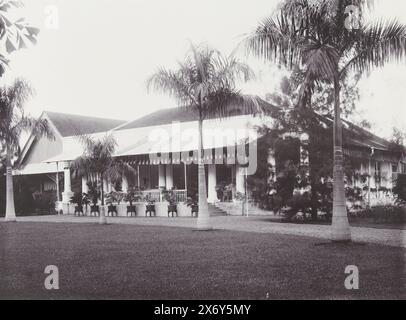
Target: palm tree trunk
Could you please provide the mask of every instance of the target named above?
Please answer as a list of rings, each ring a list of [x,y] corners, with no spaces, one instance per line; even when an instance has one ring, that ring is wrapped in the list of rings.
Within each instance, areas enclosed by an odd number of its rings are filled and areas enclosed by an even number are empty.
[[[340,90],[339,77],[338,74],[334,77],[335,105],[334,103],[334,131],[333,135],[334,151],[333,187],[333,206],[332,229],[332,241],[351,241],[351,236],[346,207],[345,191],[344,186],[343,154],[342,143],[342,126],[340,114]]]
[[[99,224],[107,224],[107,221],[105,213],[104,202],[104,186],[103,188],[104,183],[104,179],[102,174],[100,175],[101,187],[101,198],[100,215]]]
[[[199,197],[198,201],[198,205],[199,209],[197,221],[197,230],[208,230],[212,229],[210,222],[209,215],[207,198],[206,189],[206,182],[204,162],[203,153],[203,121],[201,115],[199,118],[199,131],[198,154],[198,197]]]
[[[6,208],[5,221],[14,222],[16,221],[16,217],[14,199],[14,190],[13,186],[12,167],[11,163],[12,153],[10,147],[6,147]]]

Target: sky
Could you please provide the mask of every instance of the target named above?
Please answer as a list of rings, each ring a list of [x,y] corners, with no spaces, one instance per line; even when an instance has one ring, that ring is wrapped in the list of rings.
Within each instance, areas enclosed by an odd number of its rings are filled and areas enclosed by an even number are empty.
[[[36,117],[44,110],[129,120],[135,119],[162,108],[175,107],[177,102],[164,95],[146,92],[146,80],[161,66],[175,68],[178,61],[182,60],[192,41],[195,45],[204,42],[228,54],[232,52],[244,35],[253,30],[259,21],[273,12],[279,2],[275,0],[119,0],[25,0],[25,8],[15,12],[42,30],[36,45],[12,55],[10,69],[2,82],[8,82],[17,77],[22,77],[28,80],[36,90],[36,96],[27,103],[27,110]],[[368,119],[372,124],[374,132],[386,137],[390,136],[392,125],[406,130],[406,97],[404,93],[406,86],[406,65],[391,64],[373,72],[359,82],[361,98],[358,104],[356,117]],[[262,96],[277,89],[282,74],[273,63],[264,64],[248,59],[257,75],[257,80],[242,86],[244,92]],[[372,17],[395,18],[406,24],[406,2],[402,0],[377,0]]]

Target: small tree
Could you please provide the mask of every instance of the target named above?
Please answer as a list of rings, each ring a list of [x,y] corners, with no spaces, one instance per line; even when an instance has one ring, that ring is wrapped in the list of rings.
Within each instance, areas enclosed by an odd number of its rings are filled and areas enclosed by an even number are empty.
[[[49,127],[46,119],[36,119],[25,114],[24,109],[24,104],[34,92],[26,81],[18,79],[10,86],[4,86],[0,88],[0,147],[4,148],[6,156],[6,213],[5,217],[6,221],[16,221],[16,217],[14,199],[14,191],[12,171],[13,164],[13,160],[18,153],[20,149],[19,145],[22,134],[25,132],[37,137],[45,136],[51,139],[55,138],[53,133]]]
[[[135,169],[128,164],[121,160],[113,157],[117,143],[112,135],[105,135],[101,140],[95,140],[89,136],[85,135],[78,138],[83,143],[84,147],[83,155],[74,160],[71,164],[74,176],[79,177],[85,177],[89,178],[93,175],[97,176],[100,180],[101,197],[100,220],[100,224],[106,224],[107,222],[104,210],[104,194],[103,183],[108,179],[114,183],[126,176],[131,176],[135,174]]]

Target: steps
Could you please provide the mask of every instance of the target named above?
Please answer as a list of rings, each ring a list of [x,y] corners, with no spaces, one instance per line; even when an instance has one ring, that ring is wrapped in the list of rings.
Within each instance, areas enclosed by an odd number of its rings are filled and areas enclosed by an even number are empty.
[[[225,216],[228,214],[225,211],[219,208],[214,205],[209,203],[208,205],[209,213],[210,216]]]

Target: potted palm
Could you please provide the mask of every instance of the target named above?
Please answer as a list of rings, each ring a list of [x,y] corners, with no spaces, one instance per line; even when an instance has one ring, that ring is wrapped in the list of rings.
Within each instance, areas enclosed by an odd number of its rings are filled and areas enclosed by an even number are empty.
[[[83,215],[83,207],[82,202],[83,204],[83,198],[81,193],[79,192],[75,192],[73,196],[70,199],[70,203],[74,204],[75,206],[74,211],[74,215]]]
[[[176,195],[173,189],[171,190],[169,190],[165,195],[165,199],[168,203],[168,210],[167,212],[169,217],[171,213],[172,217],[176,214],[177,215],[178,215],[177,204],[177,200]]]
[[[125,201],[129,203],[126,208],[126,214],[128,217],[129,213],[131,217],[133,213],[135,216],[136,214],[136,207],[134,204],[134,202],[141,200],[141,195],[139,191],[135,188],[134,187],[130,187],[125,195],[124,200]],[[145,212],[145,211],[146,210],[142,211]]]
[[[88,212],[88,207],[91,202],[91,200],[88,194],[86,193],[82,193],[82,205],[84,206],[85,210],[85,214],[89,213]]]
[[[118,207],[120,204],[123,198],[120,192],[112,191],[106,195],[107,212],[108,216],[110,213],[112,217],[113,216],[115,215],[118,216]]]
[[[149,216],[152,216],[152,213],[155,217],[156,215],[155,204],[155,200],[150,197],[152,196],[148,195],[145,198],[145,215],[146,217],[149,213]],[[137,212],[141,212],[143,211],[138,211],[138,207],[137,209]]]
[[[93,183],[89,184],[89,189],[87,194],[91,202],[90,211],[90,215],[94,214],[95,215],[99,215],[100,213],[100,208],[98,205],[98,201],[100,196],[100,192],[98,188],[97,183]]]
[[[192,217],[195,216],[197,217],[198,215],[199,210],[198,201],[196,198],[197,197],[188,197],[186,201],[186,205],[189,209],[190,207],[190,213]]]

